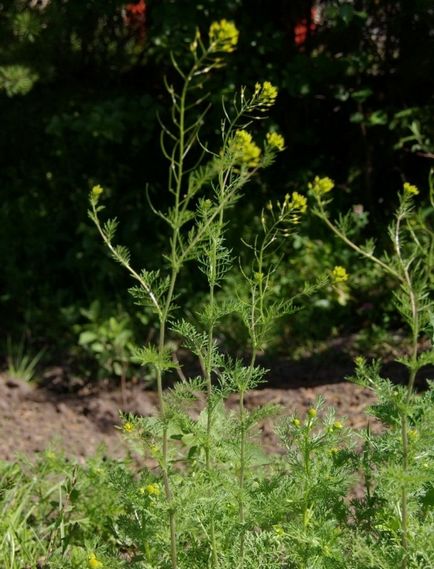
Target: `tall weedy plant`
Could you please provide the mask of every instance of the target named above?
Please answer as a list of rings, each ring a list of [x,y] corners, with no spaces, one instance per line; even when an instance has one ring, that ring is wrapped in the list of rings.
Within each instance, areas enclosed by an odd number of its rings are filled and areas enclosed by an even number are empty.
[[[432,293],[432,277],[434,237],[432,226],[433,190],[432,183],[430,195],[431,208],[415,208],[415,202],[420,190],[415,186],[405,182],[399,196],[399,203],[393,220],[388,229],[391,248],[382,254],[376,252],[375,244],[371,239],[361,246],[352,240],[352,212],[333,220],[326,208],[335,183],[330,178],[316,178],[310,185],[310,191],[316,201],[315,213],[339,239],[370,262],[379,266],[397,285],[394,295],[396,308],[410,331],[410,353],[398,360],[408,369],[408,379],[405,387],[395,385],[380,376],[380,362],[367,363],[363,357],[356,358],[356,374],[355,381],[374,390],[380,402],[374,408],[374,414],[390,428],[387,434],[373,442],[368,431],[368,443],[374,447],[370,469],[378,462],[376,509],[380,500],[388,500],[394,507],[387,513],[380,507],[375,514],[365,512],[365,519],[370,519],[371,538],[379,537],[378,544],[384,547],[384,557],[378,563],[384,564],[384,558],[388,558],[390,564],[399,563],[402,569],[422,566],[420,557],[414,553],[418,548],[417,528],[422,518],[421,498],[432,488],[432,473],[430,463],[421,468],[421,457],[432,455],[424,445],[422,433],[432,432],[432,389],[422,397],[415,394],[415,377],[425,364],[434,363],[434,352],[432,346],[427,350],[421,350],[421,340],[428,335],[432,340],[434,320]],[[368,509],[374,507],[375,500],[368,494]],[[379,520],[379,509],[382,513],[383,519]],[[397,548],[395,536],[399,544]]]
[[[243,394],[263,372],[254,369],[255,354],[248,369],[239,362],[228,362],[218,353],[215,338],[215,328],[219,319],[240,307],[232,303],[217,304],[216,291],[232,263],[232,255],[224,243],[225,214],[241,197],[243,188],[258,170],[272,163],[277,152],[284,148],[284,140],[279,134],[270,131],[261,150],[246,129],[251,122],[262,117],[277,98],[277,89],[268,82],[256,84],[251,93],[243,88],[230,105],[224,104],[220,147],[214,151],[200,141],[199,134],[208,110],[206,83],[210,73],[223,65],[225,56],[235,49],[238,41],[238,31],[233,23],[223,20],[211,25],[206,43],[198,31],[190,46],[191,67],[184,71],[172,55],[173,65],[179,76],[181,87],[166,84],[172,103],[170,125],[162,124],[161,139],[162,151],[169,162],[168,191],[174,200],[167,211],[158,210],[150,203],[151,210],[166,223],[168,228],[168,247],[157,270],[135,270],[126,247],[115,244],[117,220],[101,221],[101,186],[93,187],[90,196],[90,216],[113,257],[127,270],[137,283],[129,290],[138,304],[151,307],[159,321],[159,339],[157,345],[148,345],[136,350],[136,356],[142,365],[153,365],[156,371],[159,406],[158,420],[143,420],[139,431],[146,436],[152,456],[157,460],[161,471],[165,497],[164,511],[168,517],[171,567],[176,569],[181,554],[178,550],[180,535],[177,519],[186,497],[175,494],[179,476],[173,465],[178,458],[179,441],[184,442],[187,434],[194,438],[197,444],[190,443],[189,460],[201,465],[201,476],[210,481],[217,461],[214,429],[217,418],[216,410],[225,395],[235,388],[241,388],[239,421],[241,426],[239,446],[239,520],[242,527],[245,519],[242,496],[244,485],[246,427],[243,406]],[[178,278],[186,263],[195,261],[208,280],[209,301],[199,317],[199,327],[175,316]],[[164,393],[164,378],[167,371],[178,366],[167,346],[167,335],[170,327],[185,339],[185,344],[198,357],[202,367],[203,377],[186,381],[169,392]],[[251,315],[241,308],[251,334],[253,355],[258,348],[267,322],[264,303],[267,276],[262,273],[263,255],[272,234],[268,233],[257,254],[258,270],[252,282]],[[183,402],[190,402],[195,393],[203,389],[206,393],[206,410],[196,425],[183,410]],[[211,508],[204,530],[209,538],[210,562],[213,568],[219,564],[215,510]],[[304,197],[294,195],[291,202],[289,196],[281,212],[305,210]],[[143,492],[150,496],[160,495],[158,485],[148,484]],[[125,423],[124,429],[130,432],[139,430],[138,423],[131,419]],[[154,555],[148,544],[143,553],[148,560]],[[219,388],[213,389],[213,375],[219,378]],[[205,458],[201,464],[202,450]]]

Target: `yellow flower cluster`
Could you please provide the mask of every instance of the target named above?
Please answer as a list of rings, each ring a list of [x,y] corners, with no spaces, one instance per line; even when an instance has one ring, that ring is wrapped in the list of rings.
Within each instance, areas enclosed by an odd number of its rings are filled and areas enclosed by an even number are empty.
[[[281,525],[273,525],[273,527],[274,531],[277,536],[281,537],[285,535],[285,531]]]
[[[159,496],[161,492],[159,487],[157,484],[153,483],[151,483],[144,487],[144,493],[148,494],[149,495]]]
[[[266,136],[266,141],[269,146],[278,150],[278,151],[282,151],[284,149],[285,143],[284,137],[280,134],[275,132],[269,132]]]
[[[330,433],[333,433],[337,431],[339,431],[343,429],[343,426],[342,422],[338,421],[336,421],[328,428],[328,432]]]
[[[90,569],[100,569],[103,567],[103,563],[99,560],[97,558],[95,553],[90,553],[88,556],[88,565]]]
[[[230,150],[233,155],[235,160],[248,167],[254,168],[260,165],[261,150],[252,139],[251,134],[244,130],[237,130],[230,144]]]
[[[349,276],[345,268],[341,266],[335,266],[331,273],[332,277],[334,283],[340,283],[344,282],[348,280]]]
[[[91,200],[96,203],[99,199],[100,195],[102,194],[104,190],[103,189],[100,185],[94,185],[91,191]]]
[[[272,85],[272,82],[266,81],[261,84],[256,82],[255,89],[255,94],[257,98],[258,103],[263,106],[269,107],[273,105],[278,95],[278,88]]]
[[[415,429],[410,429],[408,432],[408,439],[413,442],[417,441],[419,438],[419,432]]]
[[[314,408],[310,408],[307,412],[307,414],[309,417],[310,418],[315,418],[317,415],[317,410]]]
[[[226,20],[227,19],[222,19],[222,20],[214,22],[210,25],[209,33],[210,47],[213,52],[224,52],[229,53],[235,50],[238,42],[239,32],[234,23]]]
[[[280,220],[280,221],[287,220],[294,224],[299,223],[301,214],[305,213],[307,209],[307,198],[297,192],[293,192],[292,194],[286,194],[283,203],[277,201],[277,214]],[[268,202],[265,209],[269,210],[274,218],[273,206],[273,202]]]
[[[419,194],[419,190],[416,186],[406,182],[403,186],[404,193],[408,194],[409,195],[414,195],[414,196]]]
[[[313,192],[315,196],[319,197],[329,192],[334,188],[335,184],[333,180],[328,177],[321,178],[317,176],[314,179],[314,181],[308,184],[309,189]]]
[[[297,192],[293,192],[291,201],[289,205],[293,210],[297,210],[301,213],[305,213],[307,209],[307,201],[306,197],[302,195]]]
[[[129,433],[130,433],[134,430],[134,426],[131,422],[127,422],[125,423],[124,423],[122,428],[124,432]]]

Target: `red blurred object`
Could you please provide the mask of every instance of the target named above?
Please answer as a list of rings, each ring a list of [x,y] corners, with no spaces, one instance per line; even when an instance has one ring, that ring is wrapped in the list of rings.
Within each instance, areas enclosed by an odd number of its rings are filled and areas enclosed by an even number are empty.
[[[146,5],[145,0],[140,0],[135,3],[129,3],[125,5],[124,12],[124,21],[126,26],[128,27],[142,40],[144,39],[146,30],[146,12],[147,8]]]
[[[139,15],[140,14],[144,14],[146,11],[146,5],[144,0],[140,0],[136,3],[130,3],[125,6],[126,10],[129,14]]]
[[[295,25],[294,32],[294,40],[296,46],[303,46],[307,39],[309,32],[315,31],[319,17],[319,12],[317,7],[312,7],[311,12],[311,19],[309,25],[306,19],[301,20]]]

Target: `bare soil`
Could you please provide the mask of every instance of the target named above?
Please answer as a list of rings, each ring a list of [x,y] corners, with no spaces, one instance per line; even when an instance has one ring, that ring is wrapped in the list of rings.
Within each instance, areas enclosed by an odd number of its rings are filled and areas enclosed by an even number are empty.
[[[42,374],[40,383],[34,386],[0,373],[0,459],[12,461],[18,454],[33,455],[50,447],[65,452],[67,456],[82,460],[91,455],[103,444],[107,457],[120,457],[126,453],[126,447],[119,432],[120,412],[122,405],[121,393],[118,385],[108,381],[85,382],[72,376],[65,367],[49,368]],[[366,414],[367,408],[375,402],[373,393],[346,380],[353,372],[352,358],[341,341],[336,341],[321,353],[295,361],[284,358],[263,359],[260,365],[270,370],[263,388],[249,392],[245,401],[249,409],[268,403],[279,404],[282,408],[282,415],[303,415],[319,396],[325,398],[325,407],[334,406],[338,417],[345,419],[347,425],[359,429],[364,428],[369,422],[374,429],[378,428],[373,419]],[[157,413],[157,397],[155,391],[141,383],[128,385],[127,401],[122,411],[147,416]],[[280,447],[274,432],[273,422],[267,419],[262,426],[262,435],[265,448],[271,452],[279,451]],[[406,374],[402,365],[392,362],[386,364],[382,371],[383,375],[399,383],[404,382]],[[434,368],[424,370],[418,379],[418,387],[423,388],[426,377],[433,377]],[[227,402],[228,408],[234,408],[239,400],[234,394]],[[196,415],[200,408],[200,402],[191,411]],[[191,369],[193,376],[199,371]]]
[[[33,386],[0,374],[0,459],[13,460],[19,454],[33,455],[49,447],[64,451],[69,456],[82,460],[91,455],[103,444],[108,456],[119,457],[125,454],[126,449],[119,432],[119,411],[122,405],[120,390],[109,382],[85,385],[71,393],[71,380],[65,376],[65,370],[59,367],[46,370],[41,384]],[[372,392],[344,380],[352,371],[351,359],[336,353],[331,356],[293,362],[283,358],[261,363],[270,370],[269,381],[262,389],[252,390],[246,398],[246,406],[250,408],[273,402],[282,406],[282,414],[303,414],[319,396],[323,397],[327,406],[333,406],[338,416],[346,419],[348,425],[360,430],[373,420],[366,415],[366,408],[375,401]],[[151,415],[157,413],[157,397],[154,391],[139,384],[131,384],[128,389],[127,401],[123,411],[144,415]],[[261,425],[264,446],[271,452],[280,450],[270,420]],[[398,381],[402,380],[402,369],[391,363],[386,371]],[[227,402],[228,408],[236,407],[238,396],[231,396]]]

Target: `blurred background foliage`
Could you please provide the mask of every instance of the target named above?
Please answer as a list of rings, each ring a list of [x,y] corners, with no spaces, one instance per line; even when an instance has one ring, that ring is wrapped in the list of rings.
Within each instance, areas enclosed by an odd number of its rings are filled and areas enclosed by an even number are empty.
[[[0,330],[3,337],[25,337],[37,345],[48,345],[47,358],[75,352],[89,327],[88,312],[98,299],[98,317],[91,320],[93,334],[115,317],[139,342],[153,333],[150,315],[137,315],[125,291],[129,283],[121,269],[107,257],[86,215],[88,191],[96,182],[106,187],[108,211],[121,220],[119,239],[133,250],[138,266],[158,266],[164,241],[161,224],[150,212],[145,193],[146,184],[156,205],[164,206],[167,165],[160,154],[158,114],[164,119],[170,103],[162,79],[173,76],[169,55],[171,50],[181,62],[190,55],[188,48],[197,27],[206,35],[210,22],[222,18],[234,20],[240,30],[240,46],[212,83],[214,105],[204,129],[203,138],[218,145],[221,97],[231,98],[240,85],[253,86],[257,81],[268,80],[279,87],[278,102],[271,115],[272,126],[284,134],[287,147],[275,165],[257,179],[231,221],[230,240],[235,244],[258,229],[258,213],[265,203],[294,190],[305,192],[308,181],[316,174],[333,176],[337,184],[335,207],[340,210],[353,205],[361,235],[377,233],[396,203],[396,193],[406,179],[425,189],[434,154],[434,8],[432,0],[248,0],[200,0],[144,0],[128,3],[117,0],[0,0],[0,191]],[[275,335],[274,348],[282,350],[367,327],[389,325],[387,307],[390,295],[376,273],[368,273],[353,255],[344,250],[309,217],[300,225],[300,234],[290,238],[283,254],[288,259],[280,279],[281,292],[298,290],[305,280],[338,264],[348,266],[353,276],[350,287],[320,292],[291,323],[282,322]],[[185,303],[192,314],[200,303],[202,282],[194,272],[184,278]],[[221,338],[239,348],[241,334],[237,323],[228,321]],[[240,288],[235,274],[227,285],[229,294]]]

